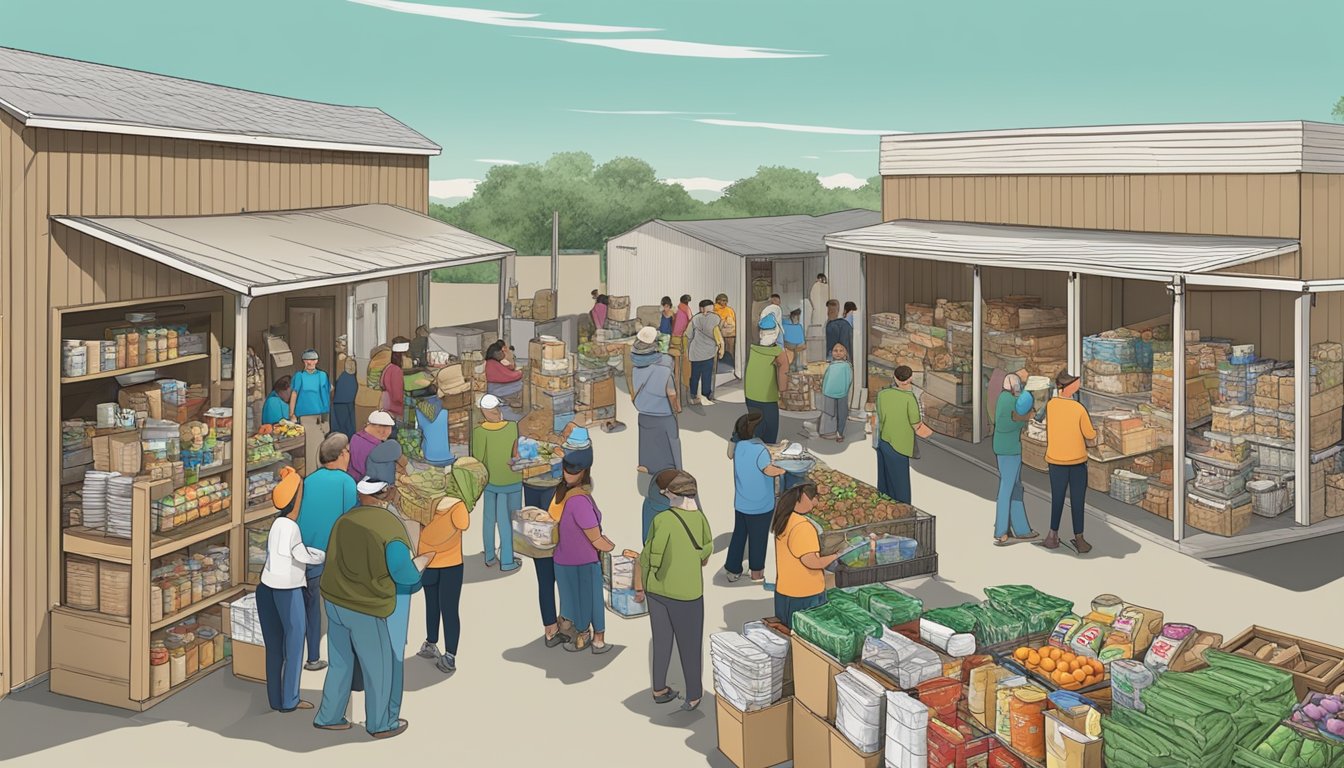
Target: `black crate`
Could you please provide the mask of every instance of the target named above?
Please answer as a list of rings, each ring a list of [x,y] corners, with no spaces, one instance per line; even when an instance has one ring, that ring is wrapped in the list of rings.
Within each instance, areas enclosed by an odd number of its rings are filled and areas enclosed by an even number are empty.
[[[938,571],[938,555],[935,553],[896,563],[856,568],[850,568],[838,562],[835,574],[835,585],[840,588],[907,579],[919,576],[936,575]]]
[[[914,508],[912,516],[836,530],[820,530],[819,540],[823,553],[831,553],[840,549],[847,540],[856,535],[883,534],[908,537],[915,540],[918,545],[918,557],[936,554],[936,517]]]

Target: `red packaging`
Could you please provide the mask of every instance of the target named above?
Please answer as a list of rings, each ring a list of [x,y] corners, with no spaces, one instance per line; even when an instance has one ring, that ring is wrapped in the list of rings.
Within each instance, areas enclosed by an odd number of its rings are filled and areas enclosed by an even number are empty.
[[[1026,763],[1009,750],[996,743],[991,749],[988,755],[988,768],[1027,768]]]
[[[992,735],[978,733],[967,725],[960,729],[944,723],[931,716],[928,729],[928,768],[966,768],[968,761],[975,757],[987,754],[995,741]]]

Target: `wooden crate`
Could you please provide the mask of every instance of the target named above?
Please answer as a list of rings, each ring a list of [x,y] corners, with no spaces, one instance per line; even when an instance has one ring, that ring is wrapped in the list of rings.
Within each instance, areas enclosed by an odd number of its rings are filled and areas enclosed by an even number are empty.
[[[1048,472],[1048,466],[1045,458],[1046,446],[1044,443],[1027,439],[1024,436],[1021,442],[1022,448],[1022,457],[1024,465],[1042,472]]]
[[[1172,520],[1172,493],[1171,486],[1150,478],[1146,495],[1138,506],[1153,514],[1168,520]]]
[[[1199,496],[1187,495],[1186,504],[1186,520],[1189,525],[1203,531],[1226,537],[1234,536],[1245,530],[1250,524],[1252,513],[1252,505],[1248,495],[1229,502],[1206,500]]]

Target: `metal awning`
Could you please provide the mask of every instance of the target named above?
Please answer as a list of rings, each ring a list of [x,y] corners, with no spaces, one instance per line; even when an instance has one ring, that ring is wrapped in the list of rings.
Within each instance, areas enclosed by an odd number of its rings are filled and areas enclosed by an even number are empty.
[[[67,227],[247,296],[257,296],[386,277],[500,259],[514,254],[513,249],[424,215],[395,206],[378,204],[293,211],[181,217],[52,217]]]
[[[825,236],[828,247],[875,254],[980,266],[1067,272],[1132,279],[1170,281],[1178,276],[1211,273],[1300,250],[1297,240],[1270,238],[1147,233],[906,220],[899,220]]]

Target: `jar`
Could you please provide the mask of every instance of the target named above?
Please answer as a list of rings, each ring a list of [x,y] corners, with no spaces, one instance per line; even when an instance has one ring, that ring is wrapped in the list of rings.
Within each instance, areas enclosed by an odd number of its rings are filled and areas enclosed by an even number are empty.
[[[1025,678],[1018,677],[1002,681],[995,694],[995,732],[1001,741],[1011,743],[1012,731],[1011,706],[1014,696],[1014,690],[1025,685]]]
[[[198,665],[200,669],[206,669],[215,663],[214,651],[214,645],[213,641],[201,641],[197,647],[198,653]]]
[[[185,673],[188,678],[194,675],[200,670],[198,645],[194,641],[186,647],[184,655]]]
[[[171,650],[170,654],[169,667],[170,686],[174,687],[183,683],[187,677],[186,668],[186,652],[184,648],[179,647]]]
[[[1034,686],[1024,686],[1014,689],[1012,699],[1009,705],[1011,722],[1010,731],[1010,742],[1013,747],[1028,757],[1043,762],[1045,755],[1044,713],[1048,694],[1043,690]]]

